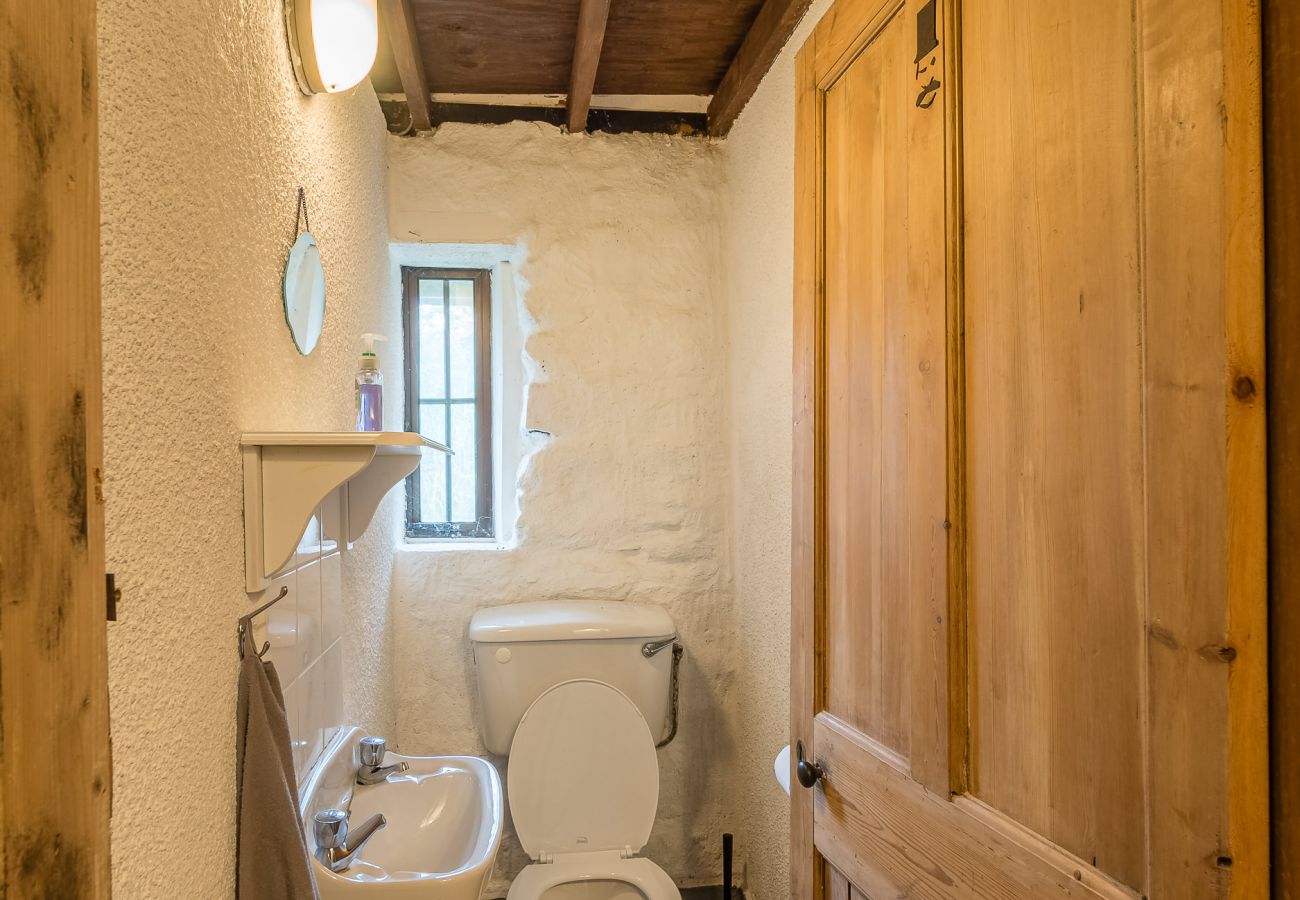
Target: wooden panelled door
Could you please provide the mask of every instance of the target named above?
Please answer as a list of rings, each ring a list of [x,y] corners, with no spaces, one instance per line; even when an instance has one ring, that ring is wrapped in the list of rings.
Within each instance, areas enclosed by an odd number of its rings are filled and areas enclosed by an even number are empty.
[[[106,641],[103,498],[101,488],[101,418],[98,145],[95,4],[81,0],[4,0],[0,5],[0,325],[0,671],[0,897],[102,900],[110,895],[109,812],[111,786]]]
[[[792,800],[793,897],[1263,898],[1268,895],[1265,489],[1258,6],[1214,0],[837,0],[798,55],[792,736],[804,751]]]

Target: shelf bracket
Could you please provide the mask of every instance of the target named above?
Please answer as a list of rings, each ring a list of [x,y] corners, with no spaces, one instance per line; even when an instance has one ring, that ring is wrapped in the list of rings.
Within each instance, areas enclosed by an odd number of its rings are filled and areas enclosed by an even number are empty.
[[[316,509],[333,490],[342,488],[346,541],[349,549],[370,524],[384,496],[419,466],[423,447],[451,452],[441,445],[410,433],[359,433],[247,434],[242,440],[243,464],[246,573],[246,590],[251,593],[265,589],[271,578],[290,561]]]

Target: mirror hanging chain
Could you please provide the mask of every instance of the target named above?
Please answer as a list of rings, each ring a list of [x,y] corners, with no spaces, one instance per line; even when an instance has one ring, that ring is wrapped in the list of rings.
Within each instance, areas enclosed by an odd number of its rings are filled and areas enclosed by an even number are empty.
[[[296,213],[294,239],[303,231],[310,232],[310,227],[307,203],[305,196],[305,189],[300,185],[297,191],[297,208]]]

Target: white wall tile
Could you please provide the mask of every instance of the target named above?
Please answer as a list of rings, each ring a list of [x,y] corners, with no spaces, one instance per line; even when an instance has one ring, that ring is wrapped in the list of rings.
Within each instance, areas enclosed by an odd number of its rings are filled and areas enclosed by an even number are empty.
[[[326,715],[325,707],[327,695],[326,691],[324,659],[318,658],[300,679],[303,704],[300,723],[300,735],[303,746],[303,762],[296,770],[300,781],[322,752],[323,747],[322,736]]]
[[[320,507],[321,535],[321,551],[322,557],[334,551],[343,549],[346,537],[343,532],[341,496],[342,488],[337,488],[325,498]]]
[[[300,671],[304,671],[320,656],[322,648],[322,631],[321,608],[322,595],[321,580],[321,562],[315,561],[297,570],[297,593],[294,605],[297,613],[297,627],[298,635],[297,648]]]
[[[287,585],[289,594],[255,623],[254,632],[258,645],[268,639],[273,647],[266,658],[274,663],[284,689],[297,778],[301,782],[335,733],[343,726],[344,693],[342,627],[342,554],[333,548],[322,558],[320,530],[315,538],[306,538],[295,558],[298,565],[275,580],[255,602],[265,602]],[[313,520],[342,540],[339,492],[334,491]]]
[[[250,608],[254,608],[276,597],[284,587],[288,587],[288,594],[268,611],[253,621],[253,636],[256,647],[259,651],[265,641],[270,643],[270,650],[264,659],[273,663],[282,686],[287,686],[296,679],[303,669],[303,660],[299,643],[296,608],[297,574],[292,570],[273,579],[266,590],[252,597]]]
[[[323,648],[329,648],[342,634],[342,555],[337,552],[321,558],[321,613],[322,637],[321,644]]]
[[[343,724],[344,695],[343,676],[343,641],[333,642],[322,658],[325,692],[324,713],[323,744],[327,744],[341,728]]]
[[[286,716],[288,721],[295,772],[300,782],[306,771],[306,743],[304,739],[303,724],[305,717],[306,698],[304,689],[305,680],[300,678],[284,689],[286,708]]]

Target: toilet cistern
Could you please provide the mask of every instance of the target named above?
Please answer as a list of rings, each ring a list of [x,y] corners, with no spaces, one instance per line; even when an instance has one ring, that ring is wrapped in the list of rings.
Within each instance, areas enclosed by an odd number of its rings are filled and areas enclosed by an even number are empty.
[[[508,794],[515,833],[532,862],[511,883],[508,900],[546,900],[560,896],[590,900],[682,900],[671,876],[650,859],[638,855],[647,843],[656,818],[660,791],[656,744],[676,729],[671,713],[676,652],[661,652],[678,645],[676,628],[665,609],[651,604],[577,600],[528,602],[478,610],[469,627],[479,688],[480,724],[487,750],[509,755]]]
[[[404,760],[392,765],[386,766],[382,765],[386,750],[386,741],[383,737],[369,736],[361,739],[359,743],[359,752],[360,764],[356,773],[356,782],[360,785],[372,785],[385,781],[390,774],[399,774],[407,771],[408,765]]]

